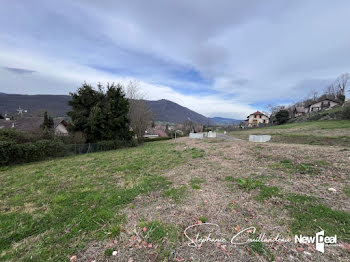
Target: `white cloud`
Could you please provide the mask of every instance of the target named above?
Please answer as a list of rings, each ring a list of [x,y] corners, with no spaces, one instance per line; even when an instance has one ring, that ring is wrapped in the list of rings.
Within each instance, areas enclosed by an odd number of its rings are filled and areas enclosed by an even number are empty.
[[[38,93],[65,94],[74,90],[81,85],[82,81],[95,85],[99,82],[103,83],[112,82],[117,82],[126,85],[134,78],[121,77],[106,73],[66,61],[58,60],[45,59],[37,55],[31,54],[30,56],[28,53],[24,56],[18,52],[16,57],[12,56],[8,57],[4,55],[0,55],[0,59],[7,62],[12,66],[20,64],[21,67],[35,69],[35,73],[29,75],[19,76],[4,69],[0,71],[0,75],[3,82],[7,88],[3,88],[1,91],[11,93],[36,94]],[[141,90],[145,94],[147,99],[152,100],[167,99],[207,116],[223,115],[243,119],[247,114],[254,109],[244,104],[240,104],[235,101],[227,100],[215,95],[206,96],[186,95],[180,93],[168,86],[151,84],[141,80],[139,82]]]
[[[264,104],[273,101],[294,101],[303,97],[313,89],[323,89],[327,83],[338,75],[348,70],[350,35],[346,33],[348,25],[347,17],[350,1],[340,0],[336,4],[330,1],[264,1],[255,0],[243,1],[223,1],[217,2],[198,0],[161,1],[153,0],[148,1],[138,0],[123,2],[85,0],[53,2],[38,0],[33,3],[4,0],[4,7],[0,11],[0,67],[13,67],[36,71],[34,74],[18,76],[0,69],[1,92],[52,93],[68,93],[85,81],[92,83],[112,81],[127,81],[132,78],[138,78],[148,93],[150,99],[168,99],[206,115],[217,115],[241,118],[251,111],[263,108],[251,108],[251,104]],[[198,72],[204,78],[212,81],[201,83],[196,77],[185,79],[185,74],[189,69]],[[10,17],[13,13],[17,14],[16,21]]]

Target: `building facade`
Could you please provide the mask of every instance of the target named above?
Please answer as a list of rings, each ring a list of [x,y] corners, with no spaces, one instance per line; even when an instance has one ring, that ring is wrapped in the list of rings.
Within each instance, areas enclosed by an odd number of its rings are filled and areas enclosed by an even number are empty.
[[[259,126],[257,125],[264,124],[268,124],[269,122],[269,117],[263,113],[259,111],[255,111],[257,112],[250,114],[247,118],[246,122],[248,127]]]
[[[310,104],[307,107],[307,111],[308,113],[321,111],[329,109],[335,107],[333,106],[341,105],[338,102],[330,99],[323,99],[323,100]]]

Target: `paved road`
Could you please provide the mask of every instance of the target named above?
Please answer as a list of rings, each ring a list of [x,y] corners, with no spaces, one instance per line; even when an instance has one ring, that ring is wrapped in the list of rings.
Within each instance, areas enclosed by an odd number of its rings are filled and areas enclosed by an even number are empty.
[[[218,139],[222,139],[231,141],[235,141],[242,140],[231,136],[229,136],[228,135],[221,133],[217,133],[217,137]]]

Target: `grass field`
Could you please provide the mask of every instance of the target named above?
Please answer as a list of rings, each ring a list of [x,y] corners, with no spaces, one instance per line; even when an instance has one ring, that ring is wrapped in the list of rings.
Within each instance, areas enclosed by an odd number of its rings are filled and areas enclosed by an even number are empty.
[[[173,145],[168,143],[148,143],[141,147],[110,152],[97,153],[5,168],[0,171],[0,197],[1,201],[0,214],[0,256],[3,261],[20,259],[37,261],[56,260],[62,260],[66,255],[71,254],[84,247],[85,243],[92,239],[103,239],[117,236],[120,232],[120,226],[125,220],[125,216],[122,211],[124,207],[138,196],[169,187],[169,183],[164,177],[160,176],[163,171],[170,169],[183,162],[183,158],[186,154],[175,150]]]
[[[182,261],[336,261],[347,261],[350,257],[349,249],[350,237],[350,168],[349,164],[350,152],[342,148],[311,145],[270,143],[258,144],[242,141],[196,140],[182,138],[177,140],[148,143],[140,147],[83,155],[2,168],[0,174],[0,261]],[[184,234],[186,228],[193,225],[199,226],[188,231],[194,239],[197,233],[201,237],[208,236],[209,228],[202,226],[213,222],[220,227],[220,232],[214,231],[211,236],[230,238],[244,229],[253,226],[257,232],[250,232],[249,237],[255,237],[264,232],[268,238],[278,235],[294,240],[294,234],[312,235],[324,229],[327,236],[337,234],[339,246],[327,247],[324,254],[316,251],[314,245],[277,242],[269,243],[253,242],[242,245],[206,242],[192,247]],[[331,128],[333,124],[325,122],[324,126]],[[284,127],[277,130],[289,130]]]
[[[248,139],[249,135],[256,134],[268,134],[272,135],[272,142],[293,143],[311,144],[322,145],[350,146],[350,120],[322,120],[320,121],[304,122],[288,124],[263,128],[242,130],[231,132],[230,135],[243,139]]]

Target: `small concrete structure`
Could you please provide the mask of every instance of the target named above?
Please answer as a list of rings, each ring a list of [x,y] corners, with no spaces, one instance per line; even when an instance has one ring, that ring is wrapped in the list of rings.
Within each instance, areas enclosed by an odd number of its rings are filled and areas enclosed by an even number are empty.
[[[249,135],[249,141],[252,142],[266,142],[270,141],[271,137],[270,135]]]
[[[190,133],[189,136],[189,138],[196,139],[203,139],[204,134],[202,133]]]
[[[209,131],[207,135],[208,138],[216,138],[217,137],[216,132]]]

